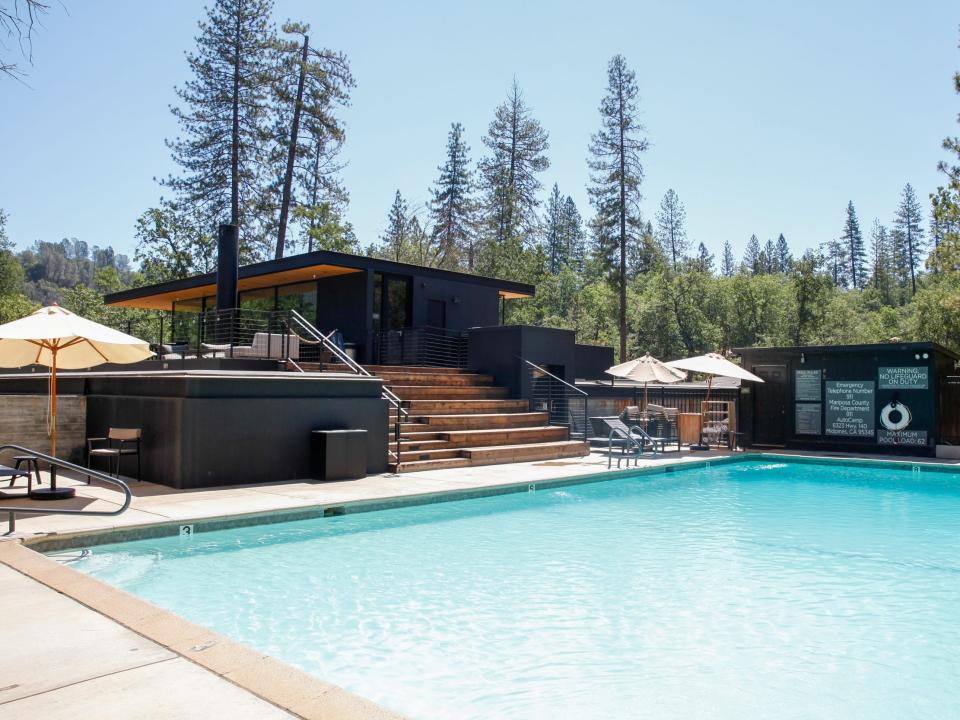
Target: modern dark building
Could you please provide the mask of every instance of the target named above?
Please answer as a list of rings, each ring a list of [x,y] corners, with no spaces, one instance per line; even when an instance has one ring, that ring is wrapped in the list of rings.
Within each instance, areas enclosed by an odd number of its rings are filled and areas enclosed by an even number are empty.
[[[744,382],[741,388],[740,415],[741,442],[748,447],[780,447],[798,449],[897,454],[954,456],[953,446],[960,446],[960,355],[932,342],[831,346],[740,348],[733,351],[742,358],[744,367],[764,379],[764,384]]]
[[[499,326],[505,299],[533,297],[533,285],[329,251],[318,251],[240,267],[237,279],[238,310],[264,313],[296,310],[322,331],[339,330],[345,343],[356,351],[356,359],[362,363],[378,362],[379,343],[386,334],[414,328],[432,328],[434,333],[459,334],[472,327]],[[171,312],[171,322],[164,327],[163,342],[190,343],[198,335],[198,316],[217,310],[217,273],[212,273],[105,295],[106,305]]]

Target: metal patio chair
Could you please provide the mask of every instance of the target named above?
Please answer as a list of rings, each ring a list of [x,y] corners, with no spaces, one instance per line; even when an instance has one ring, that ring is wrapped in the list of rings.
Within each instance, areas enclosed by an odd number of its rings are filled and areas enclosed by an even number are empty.
[[[91,468],[93,458],[108,458],[108,471],[113,473],[116,477],[120,477],[120,461],[123,456],[133,455],[137,456],[137,480],[141,480],[141,461],[140,456],[142,432],[141,428],[114,428],[110,427],[106,437],[87,438],[87,467]],[[115,471],[110,469],[115,462]],[[105,442],[107,446],[96,446]],[[91,479],[88,474],[87,479],[88,485]]]

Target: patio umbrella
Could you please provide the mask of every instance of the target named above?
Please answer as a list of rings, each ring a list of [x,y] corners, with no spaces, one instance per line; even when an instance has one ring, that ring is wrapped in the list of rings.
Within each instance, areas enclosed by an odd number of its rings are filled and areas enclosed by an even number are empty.
[[[654,382],[666,384],[678,382],[685,379],[686,373],[681,370],[671,367],[648,354],[643,356],[609,368],[604,372],[615,377],[632,380],[644,383],[644,410],[647,405],[647,382]]]
[[[33,364],[51,367],[50,381],[51,422],[50,427],[51,446],[50,455],[56,457],[57,425],[57,370],[87,368],[106,363],[133,363],[153,356],[146,342],[86,319],[56,305],[50,305],[20,319],[0,326],[0,367],[21,367]],[[31,494],[39,499],[59,499],[73,496],[72,488],[56,488],[56,471],[51,467],[51,488],[36,490]]]
[[[717,353],[708,353],[703,355],[667,362],[666,364],[673,368],[704,374],[708,376],[708,384],[706,402],[710,400],[713,378],[718,376],[763,383],[763,379],[739,366]],[[701,445],[695,449],[705,449],[705,446]],[[703,422],[703,416],[701,412],[701,426]]]

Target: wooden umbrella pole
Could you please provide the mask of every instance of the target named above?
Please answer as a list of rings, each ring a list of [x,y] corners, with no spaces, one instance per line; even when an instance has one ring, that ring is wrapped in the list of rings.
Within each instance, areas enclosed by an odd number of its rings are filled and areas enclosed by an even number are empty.
[[[51,346],[52,354],[51,379],[51,456],[56,458],[57,446],[57,368],[56,364],[57,358],[57,348],[55,344]]]

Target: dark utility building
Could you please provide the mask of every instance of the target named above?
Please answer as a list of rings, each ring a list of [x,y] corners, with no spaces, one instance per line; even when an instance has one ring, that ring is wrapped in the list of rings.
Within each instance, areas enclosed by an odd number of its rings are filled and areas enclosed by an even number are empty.
[[[405,329],[430,327],[436,332],[461,333],[469,328],[499,325],[503,300],[534,296],[533,285],[329,251],[318,251],[240,267],[236,279],[238,310],[268,313],[295,310],[322,331],[339,330],[346,344],[355,349],[358,362],[375,363],[379,341]],[[104,296],[106,305],[172,312],[171,323],[165,327],[163,342],[191,343],[198,332],[197,317],[217,310],[217,273],[122,291]]]
[[[748,447],[780,447],[797,449],[951,456],[956,451],[950,446],[960,446],[960,356],[934,343],[895,343],[866,345],[763,348],[741,348],[733,351],[743,358],[743,366],[765,380],[764,384],[742,383],[740,409],[741,442]]]

